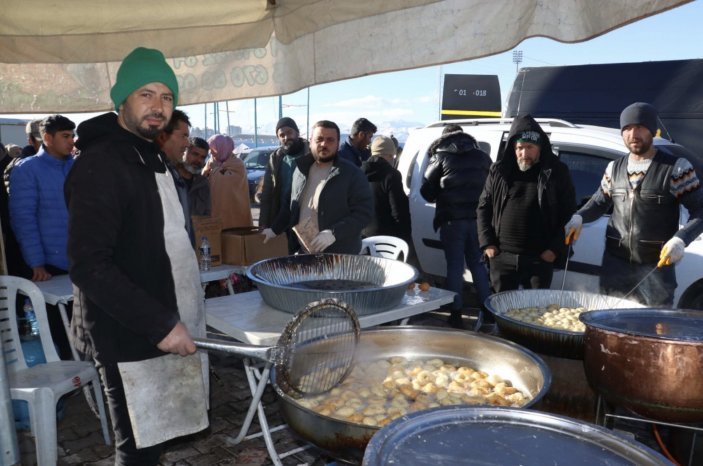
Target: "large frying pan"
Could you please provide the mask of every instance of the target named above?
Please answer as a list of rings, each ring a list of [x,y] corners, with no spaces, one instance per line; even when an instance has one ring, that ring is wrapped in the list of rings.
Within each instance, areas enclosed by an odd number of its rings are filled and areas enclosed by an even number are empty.
[[[357,364],[397,356],[409,358],[440,358],[448,362],[461,363],[511,380],[516,387],[529,393],[533,399],[524,406],[531,406],[539,401],[548,390],[551,380],[549,369],[540,358],[528,350],[508,341],[490,336],[469,332],[431,328],[406,326],[402,327],[390,327],[362,332],[357,353]],[[280,398],[282,413],[287,423],[297,434],[338,460],[360,464],[367,444],[379,428],[352,423],[321,415],[297,403],[295,393],[282,389],[276,380],[275,369],[271,374],[271,380]]]

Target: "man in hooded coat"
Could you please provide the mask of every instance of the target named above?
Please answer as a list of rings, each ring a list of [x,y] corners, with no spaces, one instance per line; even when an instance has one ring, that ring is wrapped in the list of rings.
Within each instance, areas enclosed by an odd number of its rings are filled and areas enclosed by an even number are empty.
[[[564,239],[564,226],[576,209],[575,191],[568,168],[554,155],[547,135],[530,115],[515,118],[511,127],[505,148],[499,159],[491,168],[479,201],[477,218],[479,245],[489,259],[490,277],[494,292],[518,289],[521,285],[527,289],[550,288],[554,264],[566,260],[567,248]]]

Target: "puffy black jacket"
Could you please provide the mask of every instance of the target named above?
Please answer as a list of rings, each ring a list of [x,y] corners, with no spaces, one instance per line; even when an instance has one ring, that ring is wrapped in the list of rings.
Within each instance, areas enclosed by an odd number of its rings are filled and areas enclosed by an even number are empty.
[[[476,218],[476,209],[491,163],[490,157],[478,148],[475,139],[462,131],[447,133],[435,141],[430,147],[430,161],[424,175],[420,192],[423,198],[429,202],[436,202],[435,214],[433,222],[435,231],[444,223],[452,220]]]
[[[411,230],[408,198],[403,189],[401,176],[399,172],[395,169],[384,159],[377,156],[373,156],[366,161],[362,163],[362,170],[366,175],[370,185],[374,199],[375,214],[369,223],[363,231],[363,236],[387,235],[399,237],[407,241],[411,239]]]

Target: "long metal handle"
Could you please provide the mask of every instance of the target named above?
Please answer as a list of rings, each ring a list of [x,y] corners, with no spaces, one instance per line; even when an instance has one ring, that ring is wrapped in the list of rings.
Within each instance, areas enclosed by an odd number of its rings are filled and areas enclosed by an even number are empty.
[[[566,259],[561,287],[561,291],[563,292],[565,284],[566,275],[569,263],[570,255],[572,247],[570,243],[568,245]]]
[[[635,291],[649,276],[657,270],[658,266],[659,265],[655,265],[653,269],[648,272],[629,292],[624,295],[621,299],[625,299]]]
[[[274,347],[257,346],[231,342],[231,341],[220,340],[201,338],[192,338],[195,344],[199,349],[213,350],[233,354],[237,354],[243,356],[262,360],[268,362],[272,362],[272,354]]]

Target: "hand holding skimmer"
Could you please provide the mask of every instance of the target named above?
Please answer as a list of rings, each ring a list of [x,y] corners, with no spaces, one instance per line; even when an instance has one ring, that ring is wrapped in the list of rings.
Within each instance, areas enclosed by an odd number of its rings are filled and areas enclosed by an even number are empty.
[[[327,392],[342,382],[351,370],[360,333],[360,326],[357,316],[350,306],[335,299],[324,299],[309,304],[295,315],[293,319],[287,324],[275,346],[269,347],[256,346],[212,339],[194,338],[195,345],[199,348],[237,354],[262,360],[273,363],[282,382],[300,395],[314,395]]]

